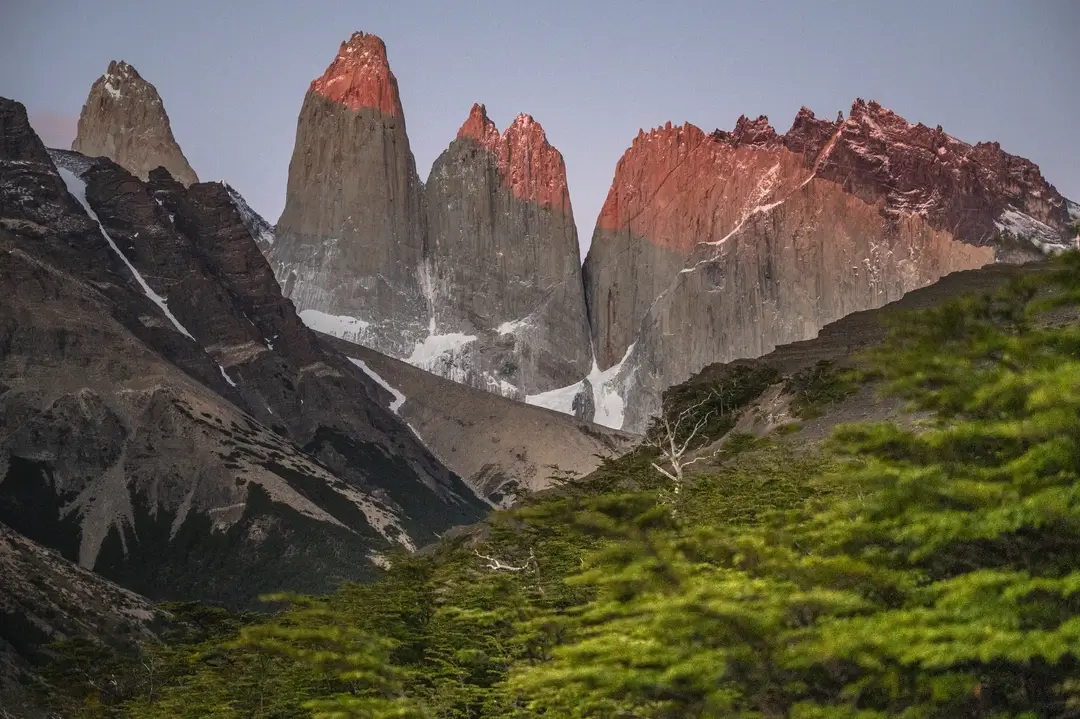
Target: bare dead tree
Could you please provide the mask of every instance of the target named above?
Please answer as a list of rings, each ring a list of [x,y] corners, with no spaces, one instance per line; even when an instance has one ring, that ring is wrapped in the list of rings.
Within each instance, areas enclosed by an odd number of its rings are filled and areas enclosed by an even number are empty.
[[[535,567],[535,555],[531,548],[530,553],[525,563],[520,566],[515,566],[504,562],[496,558],[487,555],[481,554],[478,550],[474,550],[475,555],[487,562],[486,568],[496,571],[503,571],[520,572]]]
[[[716,399],[716,393],[712,393],[698,402],[684,409],[673,419],[668,412],[662,412],[657,421],[654,431],[645,443],[659,450],[663,456],[663,462],[671,466],[671,472],[658,462],[650,463],[653,468],[672,481],[674,494],[679,493],[684,478],[684,469],[702,458],[701,456],[684,462],[684,457],[694,441],[708,424],[716,411],[711,410],[695,421],[694,417],[700,408]]]

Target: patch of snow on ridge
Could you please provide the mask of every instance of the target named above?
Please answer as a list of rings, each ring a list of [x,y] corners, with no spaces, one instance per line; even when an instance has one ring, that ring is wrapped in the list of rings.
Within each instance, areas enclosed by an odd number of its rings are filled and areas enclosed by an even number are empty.
[[[995,226],[1002,231],[1008,231],[1017,237],[1029,241],[1045,253],[1054,254],[1071,248],[1070,244],[1064,240],[1060,232],[1040,221],[1024,213],[1011,209],[1006,209],[995,222]]]
[[[396,388],[392,386],[360,359],[349,357],[349,360],[358,367],[374,381],[389,392],[393,398],[388,408],[395,414],[398,414],[401,407],[407,399],[405,395]]]
[[[235,381],[228,375],[224,367],[219,363],[218,365],[221,373],[223,377],[227,382],[230,386],[235,387],[237,386]]]
[[[112,84],[117,78],[109,74],[103,86],[107,93],[114,99],[120,99],[120,94],[119,87]]]
[[[584,381],[579,381],[578,383],[536,394],[527,396],[525,400],[527,404],[538,406],[567,414],[573,414],[572,405],[574,399],[584,387]]]
[[[624,364],[630,356],[634,348],[634,344],[630,344],[620,361],[605,370],[600,370],[594,358],[592,370],[586,378],[592,388],[595,411],[592,421],[598,424],[620,430],[624,421],[625,405],[623,400],[620,374]],[[584,387],[584,381],[575,384],[526,397],[526,403],[547,408],[567,414],[573,414],[573,399]]]
[[[298,313],[301,320],[305,325],[314,330],[337,337],[344,340],[356,343],[362,338],[371,323],[361,319],[343,315],[333,315],[312,309],[306,309]]]
[[[739,231],[750,218],[758,214],[762,214],[767,212],[782,204],[784,200],[779,201],[763,205],[756,206],[738,223],[734,229],[721,239],[716,241],[700,243],[698,244],[719,245],[723,243]]]
[[[101,223],[98,217],[91,207],[86,197],[86,184],[80,177],[73,172],[63,167],[58,166],[58,170],[68,190],[77,200],[92,220],[98,224],[100,232],[111,248],[131,272],[147,297],[157,304],[176,329],[185,336],[195,342],[193,337],[167,307],[167,300],[152,289],[134,266],[120,250]]]

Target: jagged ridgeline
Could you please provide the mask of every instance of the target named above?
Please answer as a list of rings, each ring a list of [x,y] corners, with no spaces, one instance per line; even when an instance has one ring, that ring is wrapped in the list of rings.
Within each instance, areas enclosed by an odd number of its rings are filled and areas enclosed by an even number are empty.
[[[640,132],[618,163],[582,269],[563,158],[534,118],[521,114],[501,134],[477,103],[455,139],[435,162],[425,185],[418,179],[398,90],[382,40],[358,32],[343,44],[324,74],[311,83],[300,112],[284,210],[268,255],[281,284],[310,326],[468,385],[639,434],[658,411],[663,391],[718,361],[761,356],[779,345],[811,338],[822,327],[852,312],[879,307],[953,272],[997,262],[1024,262],[1076,244],[1077,206],[1062,197],[1031,162],[1004,152],[996,143],[967,144],[938,129],[912,123],[874,102],[855,100],[847,118],[821,119],[803,107],[786,133],[778,134],[764,117],[739,119],[732,131],[705,132],[689,123]]]
[[[1072,253],[1049,266],[997,267],[959,273],[883,309],[850,315],[809,341],[786,346],[758,360],[713,366],[664,395],[664,412],[638,450],[606,463],[589,478],[530,499],[419,554],[393,556],[391,568],[373,585],[348,587],[325,599],[286,598],[283,612],[254,621],[207,616],[191,607],[178,608],[176,633],[148,651],[162,671],[152,700],[144,686],[110,702],[123,716],[209,715],[216,706],[279,715],[315,710],[359,716],[543,716],[738,717],[1067,716],[1080,696],[1075,680],[1080,609],[1074,600],[1080,516],[1075,500],[1080,452],[1080,362],[1080,255]],[[62,686],[85,689],[96,676],[79,676],[62,661],[52,665]],[[115,664],[116,677],[139,676],[140,663]]]
[[[820,328],[850,313],[881,306],[953,272],[997,262],[1026,262],[1077,244],[1078,206],[1062,197],[1030,161],[1009,154],[993,141],[970,144],[860,98],[831,121],[802,108],[785,134],[778,134],[765,117],[740,117],[733,130],[708,133],[688,123],[641,131],[618,162],[582,268],[563,157],[534,118],[522,113],[501,133],[477,103],[424,183],[417,174],[396,79],[383,41],[373,34],[354,33],[304,95],[287,182],[285,207],[275,228],[246,207],[244,219],[303,321],[316,330],[381,352],[458,383],[640,434],[659,409],[663,391],[715,362],[763,355],[777,346],[813,337]],[[157,92],[128,65],[119,63],[93,85],[74,148],[108,156],[144,179],[155,163],[163,164],[185,185],[195,180],[174,140]]]

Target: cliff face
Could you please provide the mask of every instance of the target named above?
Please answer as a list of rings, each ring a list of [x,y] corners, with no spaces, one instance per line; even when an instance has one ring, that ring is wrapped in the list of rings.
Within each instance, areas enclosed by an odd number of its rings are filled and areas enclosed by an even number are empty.
[[[311,328],[385,353],[447,378],[518,399],[565,385],[588,372],[592,359],[580,272],[580,258],[562,155],[549,144],[541,125],[523,114],[501,135],[477,104],[450,147],[436,160],[426,187],[418,180],[409,146],[398,88],[381,39],[358,32],[345,42],[324,75],[312,82],[300,114],[284,211],[273,233],[249,221],[282,286]]]
[[[740,117],[732,130],[707,133],[689,124],[641,132],[620,160],[581,273],[563,159],[531,116],[521,114],[502,134],[477,104],[448,149],[435,162],[425,187],[415,177],[397,86],[379,38],[358,33],[345,43],[324,75],[312,83],[301,112],[285,210],[275,233],[248,221],[306,324],[329,334],[385,352],[442,377],[623,429],[640,430],[657,407],[661,391],[709,363],[765,353],[776,345],[806,338],[843,314],[878,306],[955,270],[1032,259],[1073,243],[1068,204],[1029,161],[1004,153],[996,143],[968,145],[935,128],[912,124],[874,102],[855,101],[847,118],[822,119],[802,108],[787,133],[778,134],[764,117]]]
[[[1022,261],[1071,244],[1067,203],[1029,161],[1006,154],[995,144],[967,145],[937,129],[909,123],[876,103],[856,100],[848,120],[825,121],[802,109],[789,132],[779,136],[764,119],[741,118],[733,131],[706,134],[692,126],[660,128],[638,137],[619,163],[584,266],[586,293],[598,364],[608,372],[626,407],[623,428],[641,429],[658,406],[660,392],[711,363],[764,354],[777,345],[812,337],[820,327],[851,312],[876,308],[949,273],[998,261]]]
[[[383,42],[375,36],[357,33],[341,45],[338,54],[322,76],[311,83],[300,112],[294,150],[290,164],[285,205],[268,255],[286,296],[292,299],[305,321],[326,332],[399,356],[406,356],[428,331],[428,302],[421,283],[425,232],[423,192],[408,141],[396,80],[390,70]]]
[[[455,140],[434,164],[427,184],[429,241],[428,264],[432,278],[434,325],[439,334],[460,333],[477,337],[468,345],[467,366],[460,369],[467,383],[517,397],[563,386],[587,373],[592,362],[580,269],[580,256],[562,155],[548,143],[541,125],[527,115],[521,115],[500,135],[482,105],[475,105]]]
[[[141,77],[134,67],[124,62],[112,61],[105,74],[94,82],[80,115],[76,137],[71,149],[85,155],[107,157],[145,181],[151,170],[162,165],[185,186],[199,181],[175,139],[166,111],[156,88]]]

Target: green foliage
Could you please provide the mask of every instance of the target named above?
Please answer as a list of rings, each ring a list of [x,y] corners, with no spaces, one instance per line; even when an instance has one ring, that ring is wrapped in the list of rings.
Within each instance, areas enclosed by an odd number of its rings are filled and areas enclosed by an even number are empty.
[[[289,606],[256,622],[189,607],[186,627],[159,646],[162,670],[152,691],[143,683],[111,707],[121,716],[564,717],[659,719],[718,717],[822,719],[826,718],[1076,717],[1080,701],[1080,325],[1046,321],[1047,313],[1080,309],[1080,252],[1057,259],[1054,271],[1010,286],[990,297],[966,298],[906,317],[867,359],[884,388],[934,416],[916,429],[884,424],[841,426],[819,454],[797,450],[780,439],[737,438],[720,470],[691,477],[674,514],[658,501],[662,487],[646,449],[604,463],[592,477],[522,503],[423,556],[399,556],[375,584],[350,586],[324,599],[286,597]],[[704,384],[670,394],[673,412],[714,401],[714,415],[729,416],[775,378],[744,376],[731,395]],[[830,368],[797,381],[809,407],[838,395]]]
[[[833,362],[826,360],[820,360],[812,366],[799,371],[790,376],[785,383],[785,391],[792,395],[791,408],[795,415],[803,419],[811,419],[821,416],[831,404],[836,404],[859,389],[858,374],[848,369],[837,368]]]

